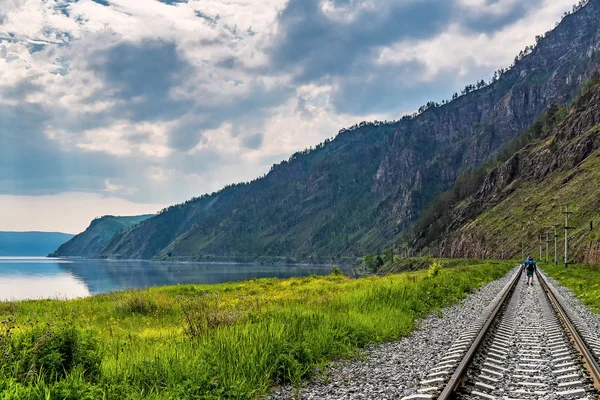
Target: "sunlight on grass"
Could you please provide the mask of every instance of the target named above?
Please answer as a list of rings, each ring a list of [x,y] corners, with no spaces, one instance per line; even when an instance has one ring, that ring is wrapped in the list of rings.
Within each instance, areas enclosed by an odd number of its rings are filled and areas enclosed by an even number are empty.
[[[594,265],[572,264],[566,269],[562,264],[558,265],[551,264],[540,266],[546,273],[563,285],[569,288],[581,301],[595,312],[600,312],[600,265]]]
[[[20,349],[9,363],[0,357],[0,391],[6,399],[95,399],[99,398],[140,399],[254,399],[264,395],[276,384],[301,382],[329,360],[354,356],[367,345],[395,340],[412,332],[417,319],[458,301],[474,289],[507,273],[512,263],[489,262],[484,264],[446,268],[436,265],[427,270],[401,274],[353,279],[338,275],[281,280],[265,279],[215,285],[185,285],[116,293],[68,301],[29,301],[0,304],[0,353]],[[41,350],[34,345],[41,340],[50,344]]]

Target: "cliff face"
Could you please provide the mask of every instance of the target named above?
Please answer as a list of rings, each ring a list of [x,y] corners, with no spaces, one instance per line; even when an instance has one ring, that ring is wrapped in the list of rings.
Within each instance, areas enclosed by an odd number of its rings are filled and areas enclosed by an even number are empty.
[[[391,244],[416,219],[437,193],[451,187],[460,173],[490,158],[504,144],[529,125],[553,103],[563,104],[571,100],[581,85],[598,67],[600,48],[600,0],[593,0],[587,6],[563,20],[559,26],[540,41],[535,50],[492,84],[463,96],[443,106],[431,108],[412,119],[404,119],[393,125],[368,126],[342,133],[335,139],[312,151],[294,155],[289,161],[277,166],[265,177],[248,184],[236,185],[169,210],[114,238],[101,249],[98,256],[130,258],[176,257],[196,260],[205,256],[238,257],[280,256],[301,259],[347,256],[357,256]]]
[[[96,255],[105,244],[116,235],[128,229],[132,228],[136,224],[153,216],[154,215],[142,215],[140,216],[120,217],[110,216],[106,216],[93,220],[88,228],[83,232],[73,237],[68,242],[64,243],[49,256],[53,257],[90,257]]]
[[[441,256],[458,257],[473,255],[496,257],[504,250],[504,255],[510,257],[521,256],[521,245],[527,253],[539,256],[539,235],[542,235],[542,250],[545,254],[546,231],[550,239],[550,249],[554,247],[554,232],[550,225],[558,223],[559,259],[563,256],[564,219],[562,212],[567,204],[572,214],[569,223],[574,229],[569,232],[571,256],[574,260],[592,263],[600,263],[600,76],[595,84],[570,111],[564,122],[557,127],[546,137],[532,144],[516,154],[505,163],[491,171],[477,194],[454,210],[454,219],[441,243],[440,252]]]
[[[400,124],[389,142],[390,151],[386,153],[375,178],[373,190],[382,196],[391,198],[395,201],[390,214],[402,229],[412,222],[423,207],[428,204],[437,193],[451,187],[460,173],[477,165],[491,156],[505,143],[528,126],[552,103],[565,104],[579,90],[580,84],[598,69],[597,64],[600,59],[600,1],[592,1],[582,10],[564,19],[562,23],[544,39],[540,41],[533,53],[521,60],[497,82],[483,89],[457,99],[448,106],[430,110],[416,119]]]

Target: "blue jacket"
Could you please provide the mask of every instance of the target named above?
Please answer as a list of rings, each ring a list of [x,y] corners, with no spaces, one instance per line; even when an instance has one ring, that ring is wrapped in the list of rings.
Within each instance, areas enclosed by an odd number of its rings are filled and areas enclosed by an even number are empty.
[[[534,272],[536,269],[537,265],[535,260],[526,260],[524,261],[525,269],[529,272]]]

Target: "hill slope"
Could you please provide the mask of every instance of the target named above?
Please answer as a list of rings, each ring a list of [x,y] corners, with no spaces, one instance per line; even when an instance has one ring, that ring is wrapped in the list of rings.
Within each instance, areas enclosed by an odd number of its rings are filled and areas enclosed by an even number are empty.
[[[90,257],[96,255],[102,247],[116,235],[133,227],[137,224],[153,216],[154,215],[141,215],[139,216],[128,216],[124,217],[110,216],[106,216],[93,220],[88,228],[83,232],[75,236],[70,240],[59,247],[56,246],[51,249],[55,251],[49,256],[56,257],[64,257],[68,256],[85,257]]]
[[[539,234],[542,233],[544,259],[545,253],[546,230],[550,232],[550,259],[554,261],[554,233],[551,224],[557,223],[559,263],[564,253],[564,217],[562,213],[566,204],[573,212],[568,224],[575,228],[569,232],[571,256],[573,260],[600,264],[600,75],[596,75],[570,108],[564,121],[541,138],[518,152],[506,162],[491,171],[476,194],[459,205],[453,212],[452,221],[441,238],[440,255],[453,257],[474,256],[498,257],[503,251],[506,257],[521,257],[522,245],[524,253],[539,257]]]
[[[416,219],[437,193],[450,188],[461,173],[490,158],[504,144],[529,125],[553,103],[566,104],[577,92],[581,84],[597,69],[600,56],[600,0],[592,0],[587,6],[567,17],[537,45],[535,49],[492,83],[442,106],[433,106],[414,118],[404,118],[395,124],[367,125],[351,131],[343,131],[332,141],[328,141],[314,150],[299,153],[274,168],[268,175],[249,184],[234,185],[182,205],[171,207],[163,213],[114,238],[100,251],[100,256],[130,258],[174,257],[198,260],[208,255],[229,258],[243,257],[282,256],[305,260],[358,255],[393,243]]]
[[[45,256],[64,243],[74,236],[70,234],[52,232],[0,232],[0,256]]]

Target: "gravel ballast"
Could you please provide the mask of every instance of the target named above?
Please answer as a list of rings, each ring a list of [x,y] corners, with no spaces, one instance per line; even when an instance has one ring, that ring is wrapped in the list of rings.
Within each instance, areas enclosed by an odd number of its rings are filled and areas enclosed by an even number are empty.
[[[366,349],[362,358],[333,364],[326,373],[318,377],[299,390],[288,387],[276,389],[270,399],[274,400],[283,399],[397,399],[415,393],[420,382],[462,331],[479,317],[514,275],[513,270],[505,276],[484,286],[472,293],[459,304],[444,309],[439,313],[433,314],[419,322],[418,327],[411,335],[394,342],[370,347]]]
[[[564,306],[568,307],[573,314],[578,319],[576,322],[584,325],[588,330],[588,334],[594,339],[600,341],[600,314],[593,313],[589,308],[582,304],[581,300],[577,298],[571,290],[565,287],[560,285],[560,283],[546,274],[545,275],[547,279],[557,291],[562,298],[560,300]]]

